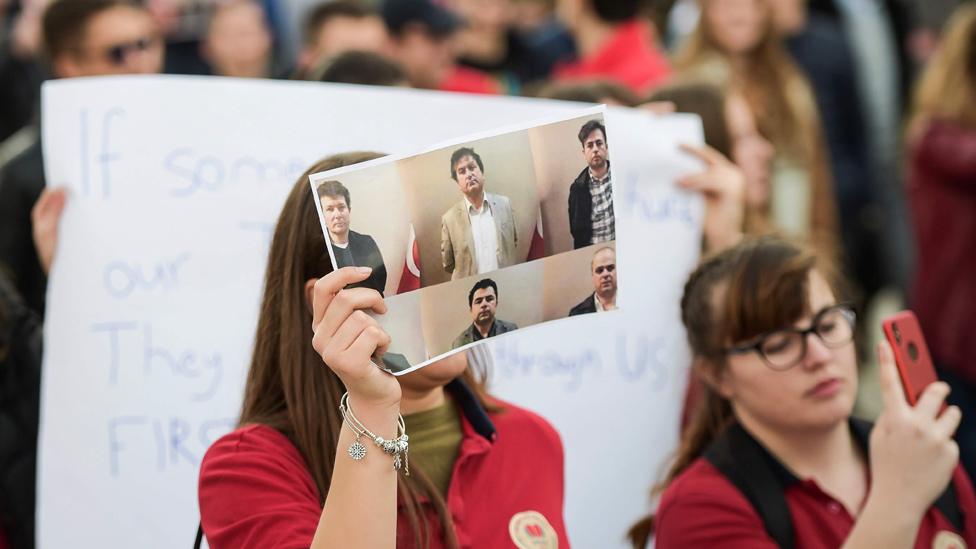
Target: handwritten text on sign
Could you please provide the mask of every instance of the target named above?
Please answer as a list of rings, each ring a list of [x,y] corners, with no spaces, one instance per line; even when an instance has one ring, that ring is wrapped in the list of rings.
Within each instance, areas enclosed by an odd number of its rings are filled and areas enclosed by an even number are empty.
[[[312,84],[175,77],[117,77],[49,82],[43,90],[45,169],[49,183],[68,185],[71,192],[50,284],[46,322],[39,471],[38,547],[166,547],[190,545],[198,520],[196,486],[199,463],[209,444],[236,425],[255,327],[270,236],[287,193],[311,162],[328,154],[356,150],[408,153],[467,134],[575,111],[579,106],[556,102]],[[613,109],[608,111],[619,222],[641,241],[617,241],[621,269],[647,282],[633,289],[650,307],[644,316],[612,315],[526,330],[491,344],[495,365],[491,388],[498,396],[541,413],[559,429],[566,449],[566,520],[574,546],[603,548],[618,543],[627,524],[646,510],[647,487],[673,444],[687,356],[675,311],[680,287],[697,254],[700,203],[672,186],[675,178],[698,167],[678,152],[678,141],[701,142],[698,120]],[[611,493],[593,486],[591,464],[601,460],[600,447],[625,444],[617,465],[599,485],[616,487]],[[619,425],[641,435],[624,437],[604,425]],[[656,418],[635,430],[633,418]]]

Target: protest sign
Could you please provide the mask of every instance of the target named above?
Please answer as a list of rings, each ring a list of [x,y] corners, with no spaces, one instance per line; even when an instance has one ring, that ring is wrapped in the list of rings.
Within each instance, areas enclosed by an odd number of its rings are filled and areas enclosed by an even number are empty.
[[[269,237],[285,196],[311,162],[325,155],[356,149],[397,153],[474,132],[572,112],[579,107],[566,103],[347,86],[174,77],[114,77],[50,82],[43,89],[44,151],[48,183],[71,189],[49,287],[42,394],[38,507],[39,547],[185,547],[191,543],[197,524],[196,480],[200,460],[209,444],[236,424],[256,321]],[[674,178],[698,167],[676,149],[679,141],[701,142],[700,123],[691,116],[654,117],[642,112],[612,109],[605,115],[613,131],[614,177],[623,269],[639,283],[626,289],[637,310],[537,328],[524,338],[516,334],[491,346],[493,392],[543,415],[559,429],[566,449],[566,516],[571,540],[580,547],[621,545],[625,526],[647,510],[649,484],[676,441],[677,417],[686,375],[687,351],[676,313],[681,284],[697,258],[701,204],[673,186]],[[555,162],[538,169],[543,174],[563,169]]]

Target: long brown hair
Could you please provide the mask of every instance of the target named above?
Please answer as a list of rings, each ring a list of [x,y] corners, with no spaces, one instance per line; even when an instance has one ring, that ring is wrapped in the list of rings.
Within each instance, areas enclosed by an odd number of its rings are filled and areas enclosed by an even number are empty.
[[[760,40],[743,58],[742,63],[734,65],[729,62],[729,55],[718,41],[705,13],[715,0],[702,0],[702,13],[697,26],[675,58],[675,66],[680,74],[711,78],[743,95],[755,115],[759,131],[770,140],[779,154],[794,160],[809,174],[812,194],[810,238],[824,253],[833,254],[837,246],[835,239],[837,216],[831,173],[818,111],[811,87],[784,47],[775,29],[767,0],[758,0],[765,11],[764,26]],[[720,73],[710,75],[709,70]]]
[[[916,88],[910,130],[918,129],[920,122],[935,118],[946,119],[972,127],[976,127],[976,58],[976,5],[966,4],[959,6],[950,19],[938,50],[928,64]]]
[[[727,78],[729,84],[744,95],[756,114],[761,131],[774,143],[788,147],[790,153],[805,160],[811,144],[802,141],[810,138],[810,126],[816,126],[816,109],[809,86],[802,74],[785,50],[774,28],[769,6],[764,0],[756,0],[761,3],[765,16],[760,40],[750,51],[745,53],[740,72],[730,69]],[[705,12],[714,0],[704,0],[702,7],[702,13],[697,26],[675,57],[675,67],[682,73],[696,73],[700,66],[715,58],[726,59],[729,55],[720,44]]]
[[[337,408],[345,386],[312,348],[312,320],[304,289],[306,281],[330,273],[332,268],[308,180],[310,174],[382,157],[379,153],[355,152],[331,156],[314,164],[299,178],[285,202],[272,238],[252,359],[246,382],[240,425],[261,424],[274,428],[289,438],[302,455],[324,503],[331,481],[341,423]],[[411,458],[411,477],[399,477],[398,492],[418,548],[428,546],[432,534],[421,511],[421,498],[429,499],[440,519],[444,539],[449,547],[458,547],[451,518],[443,498],[423,471],[422,465]],[[482,402],[486,399],[483,384],[468,369],[463,376]]]
[[[727,158],[732,158],[732,140],[729,130],[726,112],[727,92],[725,88],[703,78],[685,78],[667,84],[656,89],[648,99],[652,102],[670,102],[674,104],[676,112],[697,114],[701,117],[703,126],[705,143],[719,152]]]
[[[705,143],[716,150],[728,159],[734,162],[733,151],[734,143],[728,122],[727,105],[731,97],[738,98],[738,92],[702,76],[691,76],[677,79],[655,90],[648,101],[665,101],[673,103],[677,112],[697,114],[702,120]],[[765,211],[757,209],[754,205],[746,203],[741,229],[746,234],[764,234],[770,230],[768,216]]]
[[[816,255],[809,249],[775,236],[766,236],[746,240],[703,261],[686,282],[681,303],[681,313],[693,359],[693,368],[699,379],[713,379],[726,366],[725,349],[731,343],[748,339],[791,324],[804,315],[811,313],[808,298],[809,274],[815,270],[826,279],[836,294],[841,291],[841,285],[834,267],[829,261]],[[713,440],[729,425],[735,421],[731,403],[704,382],[703,393],[664,480],[652,489],[652,498],[658,495],[699,457]],[[654,514],[637,522],[627,534],[635,548],[643,548],[654,531]]]

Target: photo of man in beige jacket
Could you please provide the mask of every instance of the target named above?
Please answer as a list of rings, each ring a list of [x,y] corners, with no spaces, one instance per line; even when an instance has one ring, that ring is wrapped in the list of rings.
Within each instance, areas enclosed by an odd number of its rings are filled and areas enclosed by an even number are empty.
[[[505,196],[487,193],[485,189],[484,165],[480,156],[471,148],[463,147],[453,152],[451,159],[451,175],[465,197],[452,207],[442,216],[441,238],[441,253],[444,270],[451,273],[452,280],[494,271],[517,263],[516,254],[518,243],[517,225],[509,198]]]

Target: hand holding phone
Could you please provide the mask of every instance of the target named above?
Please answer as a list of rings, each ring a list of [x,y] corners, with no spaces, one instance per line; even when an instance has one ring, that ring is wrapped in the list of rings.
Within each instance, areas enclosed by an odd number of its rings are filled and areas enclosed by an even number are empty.
[[[895,512],[914,517],[914,527],[936,499],[946,488],[958,463],[959,449],[952,437],[962,417],[957,406],[944,407],[944,400],[948,392],[948,386],[942,382],[929,383],[918,400],[913,398],[916,394],[912,382],[904,383],[904,371],[896,361],[894,349],[906,349],[909,342],[903,326],[895,319],[901,344],[894,346],[884,341],[877,345],[880,385],[884,406],[871,432],[869,454],[871,478],[870,495],[861,516],[869,515],[884,516]],[[916,534],[913,530],[900,535],[891,545]],[[886,333],[894,338],[894,331],[886,327]]]
[[[893,350],[895,361],[908,402],[914,407],[924,389],[938,378],[917,318],[912,311],[902,311],[884,319],[881,324],[888,342]]]

